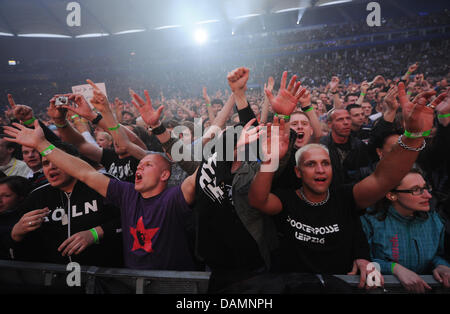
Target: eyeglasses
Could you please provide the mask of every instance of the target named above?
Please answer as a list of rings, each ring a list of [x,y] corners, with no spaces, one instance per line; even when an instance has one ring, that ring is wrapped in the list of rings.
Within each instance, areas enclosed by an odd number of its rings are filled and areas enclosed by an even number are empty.
[[[395,190],[397,189],[392,190],[392,192],[403,193],[409,193],[416,196],[418,195],[422,195],[426,189],[429,192],[433,191],[432,190],[431,186],[427,185],[424,187],[417,187],[413,189],[403,190]]]

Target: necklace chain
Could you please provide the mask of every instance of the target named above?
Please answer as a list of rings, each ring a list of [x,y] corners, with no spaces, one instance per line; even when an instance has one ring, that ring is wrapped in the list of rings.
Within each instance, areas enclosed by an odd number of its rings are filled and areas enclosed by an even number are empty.
[[[312,206],[319,206],[324,205],[328,201],[330,196],[329,189],[327,191],[327,195],[325,199],[319,202],[313,202],[307,199],[303,192],[303,188],[301,187],[299,191],[304,201],[308,204]]]

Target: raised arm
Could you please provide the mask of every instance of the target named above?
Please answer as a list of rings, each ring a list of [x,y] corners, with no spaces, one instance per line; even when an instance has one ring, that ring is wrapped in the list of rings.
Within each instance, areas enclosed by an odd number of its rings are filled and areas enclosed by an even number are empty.
[[[8,126],[4,127],[5,133],[12,138],[5,138],[6,140],[30,147],[32,147],[46,156],[47,159],[71,176],[83,182],[96,191],[104,197],[106,196],[108,186],[110,179],[106,176],[98,172],[91,166],[82,160],[54,147],[51,143],[46,140],[42,129],[39,125],[38,121],[34,121],[34,129],[30,129],[14,122],[13,127]]]
[[[357,104],[361,105],[362,104],[367,93],[368,87],[369,89],[369,83],[366,81],[365,81],[361,83],[360,90],[360,95],[356,103]]]
[[[211,106],[211,101],[209,96],[208,96],[206,87],[203,87],[202,94],[203,92],[203,97],[205,101],[205,104],[207,108],[208,114],[208,118],[209,116],[210,121],[214,121],[215,120],[215,116],[214,111]]]
[[[249,74],[250,70],[244,67],[239,67],[241,68],[234,69],[232,72],[228,73],[227,79],[230,87],[235,96],[236,105],[238,110],[241,110],[249,106],[248,104],[245,92],[247,87],[247,82],[249,78]]]
[[[434,108],[426,105],[431,97],[437,92],[433,91],[420,93],[411,103],[407,98],[404,84],[401,82],[398,86],[399,101],[402,108],[403,118],[405,122],[405,135],[399,136],[399,143],[393,147],[392,151],[383,158],[378,164],[375,172],[368,177],[356,184],[353,189],[354,198],[358,207],[362,208],[366,208],[372,205],[398,184],[412,167],[418,156],[418,154],[425,142],[424,136],[432,129],[434,116]]]
[[[194,173],[189,176],[185,179],[181,185],[181,189],[186,203],[190,205],[194,203],[195,199],[196,178],[197,174],[198,168],[197,168]]]
[[[398,86],[394,86],[389,89],[389,90],[383,100],[384,104],[383,109],[384,109],[383,118],[385,121],[390,122],[394,122],[396,115],[397,111],[400,106],[399,102],[397,101],[398,93]]]
[[[318,116],[315,111],[311,104],[311,97],[310,93],[307,89],[299,100],[301,107],[301,109],[307,116],[310,122],[311,126],[313,130],[313,137],[311,142],[314,143],[319,143],[320,139],[322,136],[322,131],[320,123]]]
[[[412,73],[417,70],[418,66],[419,66],[418,62],[417,62],[410,66],[409,65],[408,71],[401,77],[402,81],[407,82],[409,81],[409,78]]]
[[[343,108],[343,103],[340,99],[340,96],[338,90],[339,79],[337,76],[333,76],[331,82],[330,80],[329,87],[330,91],[333,96],[332,97],[333,105],[335,109],[339,109]]]
[[[223,107],[218,113],[216,117],[212,123],[210,127],[204,134],[202,140],[202,144],[204,145],[205,144],[212,139],[212,135],[221,130],[225,125],[225,124],[229,117],[235,103],[235,98],[233,93],[232,93]]]
[[[273,166],[273,160],[283,158],[287,151],[289,144],[289,130],[286,131],[284,119],[279,120],[278,117],[274,117],[273,125],[268,122],[267,129],[267,138],[262,137],[262,149],[265,161],[261,163],[261,167],[255,177],[250,187],[248,197],[249,205],[267,214],[272,215],[278,214],[282,209],[282,202],[275,194],[270,193],[275,172],[277,168]]]
[[[130,141],[131,134],[129,136],[128,133],[133,133],[125,127],[121,126],[115,118],[111,110],[109,102],[107,98],[95,84],[90,80],[86,80],[93,88],[94,95],[91,101],[93,105],[101,114],[103,118],[99,121],[101,122],[100,126],[105,130],[112,136],[114,141],[120,152],[127,152],[131,155],[137,159],[142,159],[146,154],[146,150]]]
[[[260,123],[262,124],[266,123],[268,118],[269,108],[270,103],[268,98],[265,92],[264,93],[264,100],[262,106]],[[274,79],[271,75],[268,79],[268,82],[264,84],[264,90],[268,89],[271,93],[272,92],[274,85]]]
[[[79,150],[81,154],[94,161],[100,163],[102,155],[102,149],[97,145],[87,142],[83,136],[76,130],[72,127],[70,123],[66,120],[66,113],[68,106],[56,106],[55,102],[57,95],[50,100],[50,105],[47,110],[48,115],[54,122],[58,129],[60,136],[62,140],[71,144],[75,146]],[[83,112],[81,106],[80,109],[75,112],[89,120],[89,118],[93,118]],[[82,99],[77,99],[74,101],[78,102],[78,107]],[[96,115],[90,109],[87,103],[86,105],[95,117]],[[74,99],[75,96],[70,98]]]
[[[436,110],[439,123],[443,126],[446,127],[450,124],[450,89],[448,89],[447,93],[442,94],[437,98],[441,97],[441,101],[439,105],[437,105]]]

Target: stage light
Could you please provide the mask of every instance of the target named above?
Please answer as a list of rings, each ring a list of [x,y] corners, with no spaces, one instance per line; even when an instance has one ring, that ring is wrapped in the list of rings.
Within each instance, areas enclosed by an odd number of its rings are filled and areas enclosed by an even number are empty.
[[[197,29],[195,32],[194,37],[195,41],[199,44],[202,44],[206,42],[208,38],[208,36],[205,30],[201,29]]]
[[[145,31],[145,29],[133,29],[131,30],[127,30],[114,33],[114,35],[118,35],[127,34],[141,32]]]
[[[100,37],[109,36],[109,34],[105,33],[91,33],[89,34],[84,34],[75,36],[75,38],[91,38]]]
[[[19,34],[16,36],[21,37],[27,37],[44,38],[72,38],[71,36],[59,34],[52,34],[33,33],[29,34]]]

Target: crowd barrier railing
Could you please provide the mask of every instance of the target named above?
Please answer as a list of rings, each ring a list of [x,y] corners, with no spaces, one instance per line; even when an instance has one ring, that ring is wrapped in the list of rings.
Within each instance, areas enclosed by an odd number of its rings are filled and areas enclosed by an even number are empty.
[[[210,272],[166,271],[138,270],[119,268],[103,268],[91,266],[81,266],[79,270],[79,286],[73,284],[73,269],[69,269],[66,265],[26,262],[18,261],[0,260],[0,294],[43,294],[47,293],[68,294],[190,294],[207,294]],[[357,294],[400,294],[407,293],[396,277],[388,275],[384,277],[384,287],[371,290],[357,289],[360,279],[359,275],[334,275],[344,281],[352,287],[352,291]],[[426,293],[437,294],[450,294],[450,289],[446,289],[430,275],[421,276],[430,286],[432,290]]]

